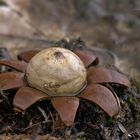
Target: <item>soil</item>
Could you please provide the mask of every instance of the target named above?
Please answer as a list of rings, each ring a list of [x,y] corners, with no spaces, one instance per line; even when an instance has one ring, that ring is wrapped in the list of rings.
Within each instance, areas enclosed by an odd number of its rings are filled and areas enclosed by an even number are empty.
[[[139,84],[134,79],[130,78],[131,82],[131,86],[129,89],[125,89],[114,84],[108,85],[104,85],[113,90],[117,94],[120,100],[121,106],[121,110],[120,115],[115,118],[108,117],[100,108],[94,105],[89,102],[82,100],[80,101],[80,105],[77,113],[74,125],[70,127],[66,127],[61,121],[56,111],[54,110],[49,101],[42,101],[37,103],[32,106],[23,114],[14,112],[13,109],[12,101],[16,91],[1,91],[0,96],[0,140],[7,140],[14,139],[18,140],[22,139],[24,140],[28,139],[33,140],[44,140],[48,139],[53,140],[57,139],[80,140],[89,140],[93,139],[97,140],[139,140],[140,138],[140,89]],[[8,52],[1,50],[0,53],[0,59],[5,59],[4,57],[8,55]],[[9,69],[3,69],[1,66],[1,71],[9,71]]]

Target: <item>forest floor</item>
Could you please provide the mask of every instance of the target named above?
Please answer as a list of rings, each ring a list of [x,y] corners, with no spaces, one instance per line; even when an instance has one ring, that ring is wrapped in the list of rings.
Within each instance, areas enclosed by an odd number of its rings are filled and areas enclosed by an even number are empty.
[[[12,101],[16,91],[11,91],[1,92],[0,97],[0,140],[21,140],[19,139],[25,140],[29,139],[30,140],[47,140],[45,139],[54,140],[60,139],[77,140],[86,140],[90,139],[107,140],[139,140],[140,138],[140,86],[138,82],[130,77],[129,78],[131,82],[131,86],[129,89],[125,89],[121,88],[116,85],[111,85],[111,89],[113,88],[120,100],[121,106],[121,110],[120,115],[116,118],[112,118],[107,116],[100,108],[95,105],[90,104],[89,102],[81,100],[79,108],[76,117],[74,125],[70,127],[65,127],[63,123],[61,122],[59,117],[55,110],[52,107],[49,101],[43,101],[36,104],[29,108],[24,115],[19,113],[20,114],[14,113],[13,108]],[[44,112],[48,119],[49,120],[45,120]],[[3,57],[2,50],[0,56]]]

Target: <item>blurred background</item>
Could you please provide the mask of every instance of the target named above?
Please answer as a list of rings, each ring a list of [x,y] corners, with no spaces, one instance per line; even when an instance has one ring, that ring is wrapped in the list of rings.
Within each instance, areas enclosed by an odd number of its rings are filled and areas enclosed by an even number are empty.
[[[140,79],[140,0],[0,0],[0,47],[5,47],[9,49],[16,51],[17,49],[34,47],[37,46],[45,46],[48,42],[55,41],[59,40],[66,37],[73,38],[77,38],[79,37],[86,42],[87,46],[92,48],[93,47],[101,48],[110,50],[116,54],[119,58],[118,62],[118,66],[123,72],[132,76],[138,80]]]

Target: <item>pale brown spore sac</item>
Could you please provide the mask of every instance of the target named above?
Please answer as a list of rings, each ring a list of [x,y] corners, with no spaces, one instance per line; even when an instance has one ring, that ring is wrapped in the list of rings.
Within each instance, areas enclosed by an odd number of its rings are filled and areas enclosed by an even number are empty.
[[[50,96],[70,96],[77,95],[80,90],[82,89],[86,82],[86,70],[84,65],[80,58],[72,52],[66,49],[62,48],[56,48],[51,47],[53,48],[48,48],[40,52],[32,58],[28,65],[27,70],[28,77],[27,78],[28,83],[30,86],[35,88],[44,92]]]

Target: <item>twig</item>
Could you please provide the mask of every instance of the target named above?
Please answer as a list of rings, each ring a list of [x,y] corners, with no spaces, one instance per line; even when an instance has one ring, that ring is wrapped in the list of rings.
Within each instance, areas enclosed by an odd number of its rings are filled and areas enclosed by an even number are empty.
[[[41,124],[43,124],[47,123],[52,122],[51,120],[47,120],[47,121],[38,122],[38,123],[32,125],[25,128],[24,127],[24,131],[25,131],[32,128]]]
[[[48,110],[52,120],[52,131],[51,136],[54,132],[54,126],[55,128],[54,123],[55,121],[53,116],[50,110],[47,108],[47,110]]]
[[[14,131],[22,133],[25,132],[30,129],[34,127],[36,127],[42,124],[44,124],[52,122],[51,120],[47,120],[47,121],[38,122],[38,123],[31,125],[27,126],[29,127],[23,128],[15,128],[12,126],[13,127],[9,126],[8,129],[9,130],[12,132],[14,132]]]
[[[42,108],[38,106],[39,107],[37,107],[42,114],[46,122],[48,120],[49,116],[47,116],[45,112]]]

